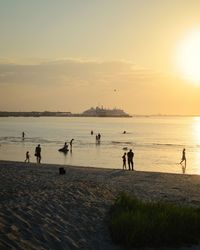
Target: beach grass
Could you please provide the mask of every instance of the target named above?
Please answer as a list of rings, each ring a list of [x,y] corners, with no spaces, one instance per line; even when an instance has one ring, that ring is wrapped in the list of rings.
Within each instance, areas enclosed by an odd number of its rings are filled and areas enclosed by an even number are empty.
[[[116,243],[128,247],[143,247],[180,246],[195,244],[199,244],[200,234],[200,208],[196,208],[187,206],[181,206],[164,202],[145,202],[129,195],[125,193],[121,193],[112,206],[109,213],[109,217],[108,221],[112,239]]]

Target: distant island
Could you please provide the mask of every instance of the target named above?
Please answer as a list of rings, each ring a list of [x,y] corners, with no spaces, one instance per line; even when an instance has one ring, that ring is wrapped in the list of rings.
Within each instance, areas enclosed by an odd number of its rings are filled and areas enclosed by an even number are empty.
[[[99,107],[93,108],[93,107],[87,110],[82,113],[82,116],[91,117],[131,117],[130,115],[126,113],[121,109],[115,109],[117,108],[111,109],[107,109],[103,108],[103,105],[100,109]]]
[[[82,113],[78,114],[74,114],[70,112],[62,112],[58,111],[56,112],[48,111],[44,111],[38,112],[40,111],[21,112],[14,112],[4,111],[0,111],[0,117],[42,117],[40,116],[47,117],[131,117],[130,115],[126,113],[121,109],[113,108],[115,109],[106,109],[102,107],[91,108],[87,110]]]

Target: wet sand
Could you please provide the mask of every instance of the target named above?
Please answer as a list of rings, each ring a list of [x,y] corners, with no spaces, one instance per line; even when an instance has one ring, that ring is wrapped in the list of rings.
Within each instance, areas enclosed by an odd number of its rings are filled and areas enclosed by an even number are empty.
[[[110,206],[114,201],[120,191],[125,191],[135,195],[143,200],[154,201],[166,201],[178,204],[185,204],[200,207],[200,176],[193,175],[170,174],[134,171],[129,171],[72,166],[65,166],[66,171],[66,175],[59,175],[59,165],[38,164],[17,162],[0,161],[0,195],[1,199],[0,208],[0,249],[62,249],[85,249],[104,250],[109,249],[113,250],[122,249],[112,243],[106,223],[106,215]],[[199,246],[193,246],[185,249],[200,249]]]

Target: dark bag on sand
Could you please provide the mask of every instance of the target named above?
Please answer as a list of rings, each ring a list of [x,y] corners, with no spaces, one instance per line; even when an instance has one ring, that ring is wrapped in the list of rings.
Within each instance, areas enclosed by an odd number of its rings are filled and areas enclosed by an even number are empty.
[[[59,174],[62,175],[66,173],[65,169],[62,167],[60,167],[59,170]]]

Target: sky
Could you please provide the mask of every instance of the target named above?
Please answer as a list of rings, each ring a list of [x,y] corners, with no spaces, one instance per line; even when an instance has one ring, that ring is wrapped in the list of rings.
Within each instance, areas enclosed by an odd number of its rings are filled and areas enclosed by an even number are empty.
[[[69,111],[74,113],[81,112],[91,107],[102,106],[109,108],[121,108],[131,114],[159,114],[200,115],[200,61],[197,57],[200,53],[200,40],[196,39],[200,33],[200,0],[73,0],[0,0],[0,111]]]

